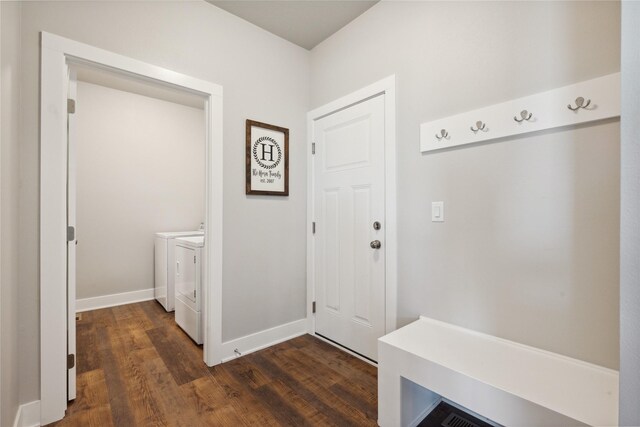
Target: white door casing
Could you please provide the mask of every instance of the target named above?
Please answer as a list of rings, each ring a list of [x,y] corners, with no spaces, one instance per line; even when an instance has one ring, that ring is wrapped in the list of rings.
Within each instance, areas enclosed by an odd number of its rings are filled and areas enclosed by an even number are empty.
[[[76,246],[77,242],[76,215],[77,198],[76,194],[76,149],[77,145],[76,118],[75,112],[77,93],[76,71],[69,69],[68,92],[68,99],[74,102],[74,112],[67,111],[67,225],[68,229],[72,227],[74,236],[68,236],[67,243],[67,356],[72,355],[75,364],[67,371],[67,400],[74,400],[76,396],[76,316]]]
[[[374,99],[382,100],[383,144],[383,160],[379,164],[378,178],[382,180],[384,188],[383,212],[384,222],[379,219],[370,220],[359,234],[371,233],[371,240],[365,241],[366,246],[373,240],[380,240],[382,252],[377,254],[377,264],[371,266],[383,269],[384,281],[382,295],[384,303],[382,313],[382,323],[372,316],[373,323],[379,332],[374,333],[370,331],[372,336],[378,336],[396,329],[397,318],[396,311],[397,289],[396,183],[395,122],[395,76],[390,76],[320,107],[308,113],[308,132],[309,154],[307,158],[308,178],[307,219],[309,227],[307,237],[307,322],[309,332],[322,334],[323,314],[314,314],[314,305],[319,311],[324,304],[319,299],[324,290],[319,287],[317,281],[322,274],[317,273],[316,256],[317,248],[316,239],[323,231],[323,224],[316,220],[317,206],[319,198],[316,194],[316,160],[322,150],[321,143],[316,144],[316,154],[312,155],[311,147],[315,140],[317,126],[323,119]],[[332,155],[338,162],[341,155],[343,164],[348,162],[348,151]],[[373,224],[376,220],[381,222],[380,233],[374,234]],[[372,347],[378,346],[374,337],[368,343],[370,355]],[[358,273],[355,265],[349,273],[352,278]],[[353,306],[351,310],[353,314],[364,308]],[[359,327],[367,324],[354,316],[356,321],[360,320]],[[360,192],[354,196],[362,198],[364,192]],[[373,250],[368,245],[361,249]],[[332,200],[340,200],[335,195]],[[338,131],[332,137],[338,137]],[[335,314],[335,308],[329,308]],[[327,337],[335,341],[334,337]]]

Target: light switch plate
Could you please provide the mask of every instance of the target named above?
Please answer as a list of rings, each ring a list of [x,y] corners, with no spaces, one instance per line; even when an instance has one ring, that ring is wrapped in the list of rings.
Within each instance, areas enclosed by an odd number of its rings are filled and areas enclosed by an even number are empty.
[[[432,208],[432,222],[444,222],[444,203],[443,201],[440,201],[436,202],[432,202],[431,206]]]

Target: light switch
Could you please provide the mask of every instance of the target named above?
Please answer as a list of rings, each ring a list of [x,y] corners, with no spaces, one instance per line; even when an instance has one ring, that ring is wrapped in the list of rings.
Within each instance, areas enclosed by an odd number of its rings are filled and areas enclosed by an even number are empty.
[[[444,222],[444,203],[443,201],[440,201],[436,202],[432,202],[432,222]]]

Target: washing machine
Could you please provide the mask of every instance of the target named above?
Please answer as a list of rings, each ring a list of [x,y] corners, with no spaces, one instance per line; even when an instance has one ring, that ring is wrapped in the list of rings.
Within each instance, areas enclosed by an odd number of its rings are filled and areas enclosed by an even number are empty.
[[[198,344],[202,344],[202,317],[201,313],[202,277],[202,255],[204,244],[204,236],[197,236],[193,237],[184,237],[175,239],[175,322]]]
[[[175,278],[175,257],[174,253],[175,243],[175,239],[182,237],[197,236],[204,236],[204,230],[198,230],[196,231],[170,232],[160,232],[155,234],[154,244],[155,264],[154,291],[155,298],[165,309],[168,312],[174,311],[175,303],[175,288],[174,284]]]

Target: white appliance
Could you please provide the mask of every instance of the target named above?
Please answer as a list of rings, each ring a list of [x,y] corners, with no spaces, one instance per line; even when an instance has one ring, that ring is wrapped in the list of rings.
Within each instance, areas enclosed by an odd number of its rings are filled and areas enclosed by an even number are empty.
[[[175,239],[180,237],[199,236],[203,236],[205,231],[200,230],[196,231],[172,232],[164,232],[156,233],[154,242],[155,264],[154,293],[155,299],[164,307],[167,312],[173,311],[175,306],[175,288],[174,284],[175,278],[175,257],[174,253]]]
[[[204,245],[204,236],[176,238],[175,241],[175,322],[198,344],[202,344],[202,318],[201,311],[202,267],[202,253]]]

